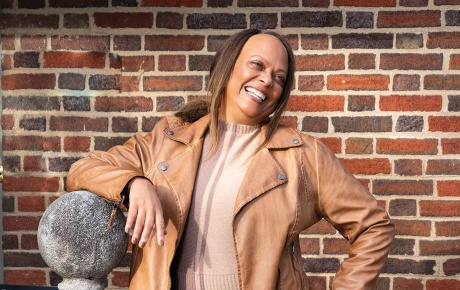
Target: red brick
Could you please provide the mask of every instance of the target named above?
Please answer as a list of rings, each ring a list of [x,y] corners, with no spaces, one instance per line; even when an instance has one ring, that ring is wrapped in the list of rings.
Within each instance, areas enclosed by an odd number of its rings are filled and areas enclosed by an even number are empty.
[[[25,171],[45,171],[46,169],[46,159],[41,156],[24,156],[23,164],[24,170]]]
[[[443,58],[442,54],[426,54],[404,53],[398,54],[394,53],[390,54],[386,53],[382,53],[380,57],[380,69],[389,70],[441,70]]]
[[[379,11],[377,19],[377,28],[400,28],[439,27],[441,24],[441,11]]]
[[[1,42],[2,50],[15,50],[15,36],[13,35],[1,35]]]
[[[113,117],[112,120],[112,131],[115,132],[129,132],[133,133],[138,131],[138,121],[137,117],[131,117],[133,118],[127,117]]]
[[[24,285],[34,285],[41,286],[46,285],[46,275],[45,271],[41,270],[34,270],[12,269],[4,269],[4,283],[14,285],[18,285],[18,283]]]
[[[64,138],[64,151],[69,152],[89,152],[90,150],[91,142],[91,138],[90,137],[76,136],[69,136]]]
[[[6,114],[2,114],[1,118],[2,128],[4,130],[10,130],[14,128],[14,115]]]
[[[140,51],[142,42],[141,36],[137,35],[114,35],[113,38],[113,46],[114,50],[129,51]]]
[[[452,237],[456,237],[460,236],[460,223],[456,221],[442,221],[440,222],[435,222],[436,234],[436,236]]]
[[[444,272],[447,276],[451,276],[458,275],[460,272],[460,259],[456,258],[458,259],[450,259],[443,263],[443,268]]]
[[[172,111],[176,111],[180,109],[185,103],[184,98],[180,96],[170,96],[160,97],[160,96],[156,98],[156,110],[159,112]]]
[[[329,47],[329,38],[328,34],[302,34],[301,37],[301,45],[302,49],[309,50],[327,50]]]
[[[400,0],[399,4],[400,6],[411,7],[424,7],[428,6],[428,0]]]
[[[416,200],[410,199],[394,199],[396,200],[391,200],[389,206],[389,213],[392,217],[399,216],[416,216],[417,212],[417,204]]]
[[[388,90],[389,84],[389,76],[385,75],[331,75],[327,77],[327,88],[330,90],[354,90],[358,91],[377,90]]]
[[[2,244],[3,248],[3,250],[14,250],[19,249],[19,244],[18,235],[13,234],[11,235],[7,235],[3,234]]]
[[[85,131],[104,132],[108,132],[108,118],[104,117],[90,117],[68,116],[51,116],[50,120],[49,125],[51,131]]]
[[[333,153],[337,154],[342,153],[342,145],[341,138],[331,137],[323,137],[325,138],[320,138],[321,142],[325,144]]]
[[[437,255],[459,255],[460,253],[460,240],[453,240],[433,241],[429,241],[421,240],[419,245],[420,247],[420,254],[424,256]]]
[[[94,15],[94,22],[97,27],[108,28],[152,28],[153,24],[153,12],[145,12],[133,13],[135,12],[127,13],[120,13],[122,12],[115,13],[95,12]]]
[[[334,127],[335,132],[391,132],[392,128],[392,122],[391,117],[383,116],[368,117],[364,116],[365,117],[331,117],[331,120]]]
[[[81,35],[77,36],[51,36],[51,45],[52,49],[57,50],[72,50],[97,51],[101,51],[105,52],[110,50],[109,40],[110,40],[108,36],[92,36]]]
[[[436,48],[449,49],[460,48],[460,32],[430,32],[431,33],[428,33],[427,45],[426,43],[427,48],[432,49]]]
[[[456,159],[449,160],[447,159],[445,160],[428,160],[426,172],[426,174],[437,175],[460,175],[460,160]]]
[[[423,171],[423,165],[422,160],[418,159],[400,159],[394,161],[394,170],[395,174],[401,175],[404,176],[418,176],[422,175]]]
[[[297,7],[298,5],[298,1],[296,0],[287,0],[283,1],[273,0],[238,0],[238,6],[241,7]]]
[[[286,107],[286,110],[293,111],[305,111],[309,112],[326,111],[344,111],[344,96],[329,96],[325,95],[323,96],[291,96]]]
[[[460,289],[460,280],[456,279],[440,280],[430,280],[432,279],[426,281],[426,290],[433,290],[456,289]]]
[[[3,219],[3,229],[5,232],[10,231],[36,231],[38,227],[40,219],[40,217],[32,216],[4,216]]]
[[[39,90],[42,89],[54,89],[56,85],[56,74],[44,74],[46,73],[38,74],[30,74],[22,73],[24,74],[2,75],[2,89],[5,90],[35,89]]]
[[[373,139],[371,138],[349,138],[345,140],[346,152],[348,154],[372,154],[374,150],[373,149]]]
[[[121,80],[120,78],[121,84],[121,91],[124,92],[136,92],[140,91],[140,81],[138,77],[136,76],[121,76]]]
[[[425,288],[424,287],[421,280],[417,279],[411,279],[405,278],[395,277],[393,281],[393,289],[399,289],[404,290],[402,289],[413,290],[422,290]]]
[[[424,78],[424,88],[427,90],[460,90],[460,75],[454,75],[445,74],[441,75],[426,75]]]
[[[202,7],[203,5],[203,0],[141,0],[141,6],[145,6],[164,7]]]
[[[442,107],[442,95],[430,95],[426,96],[416,95],[391,95],[387,96],[380,96],[380,109],[383,111],[441,111]]]
[[[183,23],[184,15],[180,13],[172,12],[158,12],[156,16],[156,26],[157,28],[178,29],[182,29],[184,25]],[[209,2],[208,5],[209,7]]]
[[[371,111],[375,110],[375,97],[371,95],[365,96],[367,95],[349,95],[348,98],[348,110],[351,111],[356,112],[367,111]]]
[[[348,64],[348,68],[351,69],[375,69],[375,54],[367,53],[351,53],[349,56]]]
[[[460,201],[455,200],[447,201],[423,201],[423,200],[419,202],[420,212],[420,216],[441,217],[458,217],[460,210]]]
[[[305,255],[316,255],[320,254],[320,240],[317,238],[301,238],[300,241],[300,249],[302,254]]]
[[[158,69],[161,71],[185,71],[186,69],[186,59],[185,55],[160,55],[158,61]]]
[[[121,60],[122,66],[122,71],[125,72],[149,71],[154,71],[154,57],[150,55],[146,55],[144,56],[122,56]]]
[[[47,68],[103,68],[105,67],[106,52],[97,52],[59,51],[48,51],[44,53],[44,67]]]
[[[153,102],[151,98],[145,97],[140,97],[132,96],[130,97],[97,97],[95,104],[95,110],[105,112],[124,112],[122,111],[131,112],[147,112],[152,111],[153,107]]]
[[[324,81],[324,77],[321,75],[313,75],[315,76],[310,75],[304,76],[300,75],[299,77],[298,75],[298,89],[302,91],[319,91],[323,90],[325,84]]]
[[[129,285],[129,271],[112,271],[112,285],[116,287],[122,287],[127,288]]]
[[[459,4],[458,1],[459,0],[434,0],[434,4],[437,6],[448,5],[455,5]]]
[[[445,138],[441,139],[442,152],[444,155],[447,154],[460,154],[460,138]]]
[[[339,238],[327,238],[323,240],[323,253],[325,254],[342,255],[347,254],[351,246],[349,242],[345,239]]]
[[[438,132],[460,132],[460,116],[428,116],[429,131]]]
[[[396,235],[401,236],[422,236],[429,237],[431,234],[431,222],[427,220],[422,220],[414,218],[412,219],[392,219],[392,221],[395,225],[395,229]]]
[[[377,139],[377,144],[376,149],[377,153],[381,154],[400,155],[436,155],[438,151],[437,148],[438,144],[437,139],[408,139]]]
[[[58,177],[21,177],[5,176],[3,180],[3,191],[10,191],[19,192],[23,191],[36,192],[55,192],[59,190],[60,178]]]
[[[330,71],[341,70],[345,69],[345,57],[342,53],[337,55],[304,55],[296,57],[295,61],[296,63],[296,70],[301,71]]]
[[[18,211],[21,212],[44,212],[45,208],[44,197],[42,196],[20,196],[17,198],[18,202]]]
[[[420,75],[411,75],[399,74],[395,74],[393,78],[393,90],[396,91],[416,91],[420,90]]]
[[[4,29],[18,28],[33,29],[41,28],[46,29],[46,28],[51,29],[59,29],[59,15],[55,14],[16,14],[4,13],[3,11],[2,16],[1,28]]]
[[[383,180],[373,180],[373,194],[380,195],[391,196],[389,195],[407,196],[422,195],[426,195],[430,196],[433,195],[433,180]]]
[[[198,91],[202,89],[202,76],[148,76],[144,78],[144,91]]]
[[[30,250],[36,250],[40,249],[38,247],[37,235],[28,234],[24,234],[22,235],[21,236],[21,249]]]
[[[456,70],[460,70],[460,54],[451,54],[450,56],[449,65],[449,69]]]
[[[37,51],[46,49],[46,35],[22,35],[20,41],[22,50],[32,50]]]
[[[69,0],[65,1],[57,0],[49,0],[49,5],[50,7],[71,8],[76,8],[95,7],[108,7],[108,0]]]
[[[205,44],[205,40],[204,36],[198,35],[145,35],[145,50],[158,51],[195,51],[202,50]]]
[[[345,6],[366,7],[396,7],[396,0],[376,0],[372,1],[364,0],[334,0],[334,6]]]
[[[3,136],[3,150],[22,150],[45,151],[60,151],[61,148],[60,143],[60,137],[53,137],[31,136]]]
[[[390,174],[391,168],[389,160],[385,158],[356,158],[352,159],[339,159],[349,171],[350,170],[352,174],[372,175],[377,174]]]
[[[13,68],[13,56],[11,55],[7,55],[3,54],[2,61],[1,59],[2,63],[1,66],[3,71],[10,70]]]
[[[442,197],[447,196],[449,196],[460,197],[460,180],[439,180],[441,181],[437,181],[437,186],[438,196]]]

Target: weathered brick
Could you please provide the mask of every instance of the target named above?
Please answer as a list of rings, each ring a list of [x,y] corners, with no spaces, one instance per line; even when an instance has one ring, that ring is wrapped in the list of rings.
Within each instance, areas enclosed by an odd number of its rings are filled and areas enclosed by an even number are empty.
[[[151,98],[147,97],[141,97],[132,96],[128,97],[97,97],[95,103],[95,110],[105,112],[147,112],[152,111],[153,107],[153,102]]]
[[[102,52],[87,52],[71,51],[73,52],[65,51],[48,51],[44,53],[44,67],[49,68],[104,68],[105,66],[106,53]]]
[[[50,7],[61,8],[76,8],[97,7],[108,7],[108,0],[69,0],[62,2],[64,1],[56,0],[49,0],[49,5]]]
[[[353,53],[349,55],[348,62],[348,68],[351,69],[363,69],[367,70],[371,69],[375,69],[375,54],[365,53]]]
[[[441,24],[441,11],[422,11],[379,11],[377,18],[377,28],[394,28],[435,27],[439,27]]]
[[[46,35],[22,35],[20,39],[21,49],[24,50],[29,50],[38,51],[45,50],[47,41],[46,39]]]
[[[448,5],[454,5],[458,4],[458,0],[434,0],[434,4],[437,6]]]
[[[423,165],[422,160],[418,159],[399,159],[394,161],[394,168],[395,174],[401,175],[404,176],[417,176],[422,175]]]
[[[443,268],[444,272],[447,276],[451,276],[458,275],[460,272],[460,259],[450,259],[443,263]]]
[[[64,21],[63,23],[64,27],[69,29],[88,28],[89,26],[89,16],[90,15],[86,14],[68,13],[64,13]]]
[[[449,69],[454,70],[460,70],[460,54],[451,54],[450,56],[449,65]]]
[[[40,254],[41,253],[19,252],[7,252],[5,253],[4,254],[4,262],[5,266],[10,267],[31,267],[35,266],[40,267],[45,267],[47,266]]]
[[[80,74],[76,73],[61,73],[58,78],[58,86],[60,89],[77,90],[84,90],[85,88],[85,82],[86,78],[85,75]]]
[[[112,0],[112,6],[115,7],[137,7],[138,5],[138,1],[136,0]]]
[[[426,290],[430,290],[449,289],[460,289],[460,280],[456,279],[436,280],[431,279],[426,281]]]
[[[36,250],[40,249],[38,247],[37,235],[28,234],[24,234],[22,235],[21,236],[21,249],[30,250]]]
[[[237,0],[237,3],[239,7],[298,7],[298,1],[296,0],[287,0],[283,1],[271,0]]]
[[[280,124],[286,126],[293,128],[297,128],[297,117],[287,116],[282,116],[280,120]]]
[[[330,3],[330,0],[302,0],[302,7],[320,7],[325,8],[329,7]]]
[[[405,7],[424,7],[428,6],[428,0],[399,0],[399,5]],[[401,288],[396,288],[399,289]]]
[[[1,5],[2,9],[6,9],[13,8],[14,0],[2,0],[1,3]]]
[[[29,131],[42,131],[42,132],[46,130],[46,117],[26,117],[28,116],[20,118],[19,127],[22,129]]]
[[[348,154],[372,154],[374,150],[373,147],[373,139],[371,138],[348,138],[345,140],[346,152]]]
[[[148,132],[152,131],[157,122],[162,118],[160,117],[143,117],[142,120],[142,132]]]
[[[451,159],[453,160],[428,160],[426,172],[427,174],[436,175],[460,175],[460,160],[456,159]]]
[[[208,7],[225,7],[232,6],[233,2],[233,0],[208,0],[207,3]]]
[[[42,156],[24,156],[23,163],[24,172],[25,171],[33,171],[37,172],[42,171],[42,172],[46,170],[46,159],[41,157]]]
[[[401,236],[422,236],[429,237],[431,233],[431,222],[428,220],[422,220],[416,217],[408,219],[392,219],[392,221],[395,225],[395,231],[396,235]]]
[[[353,29],[364,28],[373,28],[374,24],[374,14],[371,12],[347,12],[346,15],[346,27],[349,28]]]
[[[3,156],[2,163],[5,172],[14,173],[12,172],[17,172],[21,171],[21,157],[17,155],[13,156]],[[5,200],[3,204],[4,206],[5,204]],[[14,203],[13,206],[14,208]]]
[[[21,281],[21,284],[30,285],[46,285],[46,274],[44,270],[36,270],[12,269],[4,269],[4,283],[13,285]]]
[[[298,89],[302,91],[321,91],[324,87],[325,83],[324,81],[324,77],[321,75],[307,75],[305,76],[302,75],[298,76]]]
[[[141,6],[165,7],[202,7],[203,5],[203,0],[141,0]]]
[[[411,53],[395,54],[391,54],[383,53],[380,57],[380,68],[386,70],[441,70],[443,58],[441,54],[415,54]]]
[[[364,111],[374,111],[375,109],[375,98],[374,96],[358,95],[351,95],[349,96],[348,97],[348,110],[351,111],[359,112]]]
[[[129,271],[118,271],[114,270],[111,274],[112,274],[112,278],[111,281],[113,286],[118,287],[128,288],[130,275]]]
[[[435,269],[436,261],[432,260],[417,260],[407,259],[391,258],[390,256],[387,260],[381,272],[391,274],[410,274],[429,275],[433,275],[435,272],[434,267]]]
[[[350,248],[351,247],[350,242],[345,239],[339,238],[326,238],[324,239],[323,240],[323,253],[325,254],[342,255],[347,254]]]
[[[329,45],[329,36],[326,34],[302,34],[301,37],[301,45],[302,49],[309,50],[324,50],[328,49]]]
[[[316,11],[318,12],[304,11],[299,12],[281,12],[281,27],[285,28],[292,27],[341,27],[343,22],[342,13],[339,11]]]
[[[83,131],[104,132],[108,132],[108,118],[104,117],[94,117],[66,116],[50,116],[50,122],[49,127],[51,131]]]
[[[0,29],[21,28],[35,29],[39,28],[58,29],[59,27],[59,15],[53,14],[44,15],[42,14],[18,14],[2,13],[2,19],[0,22]]]
[[[451,49],[460,48],[460,32],[432,32],[428,33],[428,38],[426,46],[431,49],[438,48],[447,49]]]
[[[415,241],[412,239],[401,239],[397,238],[393,240],[390,250],[389,254],[392,255],[413,255],[414,253]],[[388,288],[382,288],[385,289],[390,289]]]
[[[460,138],[442,138],[441,141],[442,152],[444,155],[449,154],[460,154]]]
[[[317,238],[301,238],[300,241],[300,245],[299,243],[300,249],[302,254],[308,254],[312,255],[316,254],[316,255],[320,254],[320,240]]]
[[[419,244],[420,250],[420,254],[424,256],[441,255],[458,255],[460,252],[460,250],[458,246],[460,244],[460,240],[451,240],[437,241],[433,241],[421,240]]]
[[[209,71],[212,61],[213,56],[209,55],[193,55],[189,56],[189,70],[192,71]]]
[[[136,76],[121,76],[121,91],[124,92],[137,92],[139,91],[140,81],[138,77]]]
[[[89,88],[92,90],[121,90],[121,86],[120,75],[107,75],[97,74],[95,75],[91,75],[89,78]]]
[[[319,140],[335,154],[343,153],[342,152],[342,144],[341,138],[331,137],[324,137]]]
[[[424,289],[424,285],[423,285],[421,280],[419,279],[411,279],[400,277],[395,277],[393,281],[393,289],[405,289],[418,290],[422,290]],[[404,0],[407,1],[409,0]]]
[[[112,131],[115,132],[137,132],[138,130],[138,119],[135,117],[113,117],[112,120]]]
[[[460,26],[460,10],[450,10],[445,12],[445,16],[446,26]]]
[[[15,50],[15,36],[13,35],[6,35],[2,34],[1,37],[1,44],[2,50]]]
[[[261,30],[270,29],[275,29],[278,23],[278,17],[276,13],[252,13],[250,16],[250,28],[257,29],[263,29]]]
[[[1,67],[2,71],[10,70],[13,69],[13,57],[14,56],[10,55],[3,54],[2,58],[1,59]]]
[[[156,18],[156,27],[160,28],[175,29],[181,29],[183,28],[183,24],[184,14],[175,12],[158,12]]]
[[[154,71],[154,57],[150,55],[145,55],[143,56],[123,56],[122,59],[122,71],[125,72],[149,71]]]
[[[334,6],[344,6],[365,7],[395,7],[396,5],[396,0],[377,0],[373,1],[359,0],[334,0]]]
[[[389,214],[392,216],[416,216],[417,212],[417,201],[412,199],[396,199],[390,201],[389,210]]]
[[[21,110],[42,111],[46,111],[59,110],[60,106],[59,99],[56,97],[32,96],[4,96],[3,99],[3,105],[2,103],[4,109]]]
[[[14,115],[10,115],[2,114],[1,118],[2,128],[2,129],[6,130],[10,130],[14,128]]]
[[[104,137],[96,137],[94,141],[95,143],[94,148],[95,150],[99,150],[106,151],[112,147],[117,145],[121,145],[126,142],[129,138],[130,137],[114,137],[110,138]]]
[[[420,90],[420,77],[419,75],[415,75],[396,74],[393,78],[393,90],[396,91],[415,91]]]
[[[13,58],[14,62],[14,66],[17,68],[23,67],[24,68],[38,68],[40,67],[39,58],[39,52],[15,52]]]
[[[65,50],[88,51],[108,51],[110,47],[109,42],[109,36],[94,36],[81,35],[77,36],[51,36],[51,45],[52,49],[57,50]]]
[[[380,90],[388,90],[389,82],[389,75],[376,75],[372,74],[366,75],[359,75],[343,74],[341,75],[329,75],[327,78],[327,88],[330,90],[353,90],[357,91]]]
[[[136,35],[116,35],[114,36],[113,37],[113,42],[114,50],[127,51],[140,51],[141,49],[141,37]]]
[[[45,204],[44,197],[42,196],[20,196],[16,199],[18,199],[18,211],[21,212],[44,212],[45,208]]]
[[[63,102],[63,106],[65,111],[90,111],[90,97],[86,97],[68,96],[64,96],[62,102]]]
[[[17,135],[15,136],[3,136],[3,150],[19,150],[42,151],[60,151],[60,137],[53,137],[33,136],[27,135],[29,136],[21,136]]]
[[[429,131],[440,132],[460,132],[460,116],[429,116],[428,119]]]
[[[185,101],[183,97],[177,96],[166,96],[164,97],[157,97],[156,100],[156,108],[158,112],[172,111],[176,111],[185,104]]]
[[[393,47],[393,34],[387,33],[371,33],[367,34],[357,33],[342,33],[340,34],[332,35],[332,48],[337,49],[343,48],[346,49],[362,48],[365,49],[388,49]]]
[[[423,47],[423,34],[401,33],[403,34],[396,34],[396,48],[401,49],[418,49]]]
[[[186,18],[186,22],[187,28],[192,29],[242,29],[247,28],[246,15],[242,13],[233,14],[223,13],[216,13],[208,14],[195,13],[189,14]]]
[[[445,196],[460,196],[460,192],[459,188],[460,184],[460,181],[456,180],[448,180],[444,181],[438,181],[437,184],[438,196],[442,197]]]
[[[379,179],[372,182],[373,186],[373,194],[380,195],[384,195],[411,196],[424,195],[429,196],[433,195],[433,180],[383,180]]]
[[[396,127],[396,132],[422,132],[424,127],[424,121],[423,116],[399,116],[397,120]]]
[[[460,201],[456,200],[446,201],[429,201],[423,200],[419,202],[420,214],[421,216],[440,217],[456,217],[460,211]]]
[[[2,89],[5,90],[35,89],[37,90],[50,89],[54,89],[56,82],[56,75],[51,73],[32,74],[24,73],[20,73],[22,74],[4,75],[2,77]]]
[[[301,71],[326,71],[343,70],[345,67],[345,56],[342,54],[335,55],[303,55],[295,58],[296,64],[296,70]]]
[[[344,111],[344,96],[332,96],[327,95],[323,96],[291,96],[289,100],[287,105],[286,110],[293,111],[306,111],[310,112],[323,111]]]
[[[302,131],[309,132],[323,133],[327,133],[328,131],[328,118],[326,117],[307,117],[309,116],[302,118]]]
[[[426,75],[424,78],[424,88],[428,90],[459,90],[460,88],[460,75],[444,74],[442,75]]]
[[[19,191],[38,192],[55,192],[59,190],[59,185],[60,177],[21,177],[5,176],[3,180],[3,190],[13,192]],[[14,229],[4,229],[5,231],[10,230],[36,230],[37,227],[30,228],[30,223],[26,223],[25,227],[29,228],[23,228],[19,225],[15,225],[20,228],[16,228],[12,225],[8,226]],[[9,220],[18,219],[23,219],[29,221],[29,217],[19,217],[9,217]]]
[[[97,27],[108,28],[152,28],[153,24],[153,12],[132,12],[128,13],[122,12],[94,12],[94,23]]]
[[[340,160],[345,167],[353,174],[371,175],[378,174],[389,174],[391,170],[391,166],[389,160],[386,158],[359,158],[347,159],[341,158]]]
[[[380,117],[376,116],[377,117],[333,117],[331,118],[333,126],[334,126],[335,132],[392,132],[392,119],[388,116],[384,116]]]
[[[68,172],[68,171],[73,163],[80,159],[81,158],[75,157],[58,157],[54,158],[49,158],[49,170],[52,172]]]
[[[16,235],[9,235],[3,234],[2,241],[3,250],[19,249],[19,245],[18,236]]]
[[[197,51],[203,49],[205,40],[204,36],[198,35],[145,35],[145,49],[153,51]]]
[[[144,78],[144,91],[198,91],[202,89],[202,76],[148,76]]]
[[[335,273],[339,267],[340,266],[340,262],[338,258],[309,258],[307,259],[303,258],[303,269],[305,272],[320,273]]]
[[[161,71],[185,71],[186,67],[186,59],[185,55],[160,55],[158,59],[158,69]]]
[[[438,221],[440,222],[435,222],[436,234],[437,236],[450,237],[458,237],[460,234],[460,226],[458,222],[456,221]]]
[[[442,95],[389,95],[387,96],[381,96],[379,105],[381,110],[384,111],[441,111],[442,107]]]
[[[90,150],[91,142],[91,138],[90,137],[78,136],[69,136],[64,138],[64,151],[69,152],[89,152]]]

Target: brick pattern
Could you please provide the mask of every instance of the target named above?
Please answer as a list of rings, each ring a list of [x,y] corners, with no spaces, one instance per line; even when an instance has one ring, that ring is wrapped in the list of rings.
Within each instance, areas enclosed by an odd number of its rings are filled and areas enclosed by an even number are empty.
[[[2,90],[3,165],[6,171],[3,186],[3,227],[4,275],[6,284],[56,285],[63,279],[48,268],[40,257],[36,240],[36,232],[40,218],[47,206],[65,192],[65,178],[70,165],[93,150],[104,150],[123,142],[133,134],[149,132],[161,117],[172,113],[188,101],[204,97],[207,73],[213,54],[227,36],[243,28],[273,29],[284,34],[294,49],[297,67],[294,90],[282,122],[320,138],[376,197],[381,205],[387,209],[396,225],[397,236],[376,289],[459,289],[460,261],[459,240],[460,196],[460,94],[460,12],[457,0],[196,0],[1,0]],[[345,258],[349,245],[327,222],[321,221],[302,235],[301,242],[304,266],[315,289],[330,289],[334,273]],[[128,283],[130,251],[122,262],[108,277],[109,289],[126,289]]]

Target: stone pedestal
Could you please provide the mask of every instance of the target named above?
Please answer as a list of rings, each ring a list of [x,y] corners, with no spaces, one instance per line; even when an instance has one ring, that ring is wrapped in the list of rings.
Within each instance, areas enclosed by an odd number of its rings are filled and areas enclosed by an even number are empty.
[[[57,286],[61,290],[103,290],[106,286],[106,277],[117,265],[125,255],[128,243],[129,235],[124,232],[125,217],[118,207],[110,229],[109,222],[114,205],[87,191],[75,191],[62,196],[52,203],[46,210],[40,222],[38,230],[38,243],[41,254],[46,263],[58,274],[63,277],[63,281]]]

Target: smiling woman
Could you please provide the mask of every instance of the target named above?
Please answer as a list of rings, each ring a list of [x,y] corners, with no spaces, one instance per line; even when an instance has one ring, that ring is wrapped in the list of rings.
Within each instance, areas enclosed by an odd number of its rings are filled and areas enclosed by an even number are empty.
[[[133,251],[130,282],[130,289],[231,289],[312,289],[303,269],[299,234],[322,219],[331,223],[350,243],[349,257],[342,263],[333,283],[335,289],[373,289],[394,236],[394,228],[387,215],[374,198],[342,165],[334,155],[317,139],[294,129],[278,124],[288,100],[294,79],[294,58],[291,48],[283,37],[275,33],[256,30],[244,30],[230,37],[217,52],[210,69],[208,92],[209,100],[189,103],[173,116],[163,118],[152,131],[144,136],[135,135],[122,146],[115,146],[106,152],[96,151],[72,165],[67,180],[68,190],[86,189],[109,200],[118,201],[129,209],[125,231],[132,231]]]

